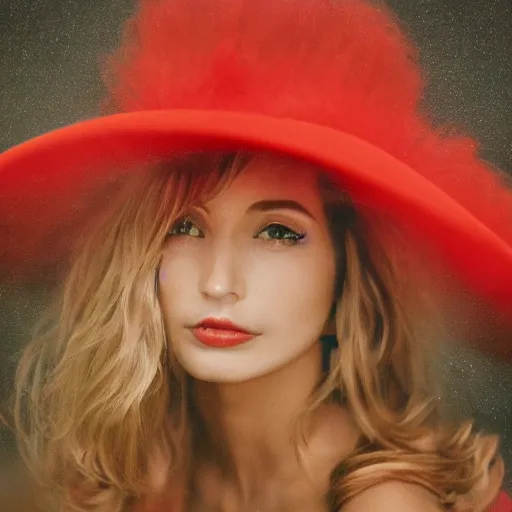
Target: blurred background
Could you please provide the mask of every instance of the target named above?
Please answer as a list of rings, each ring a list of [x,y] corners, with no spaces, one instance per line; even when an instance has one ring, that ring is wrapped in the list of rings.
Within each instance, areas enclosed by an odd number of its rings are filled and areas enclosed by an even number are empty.
[[[128,17],[134,8],[134,0],[0,0],[0,151],[39,134],[93,115],[102,96],[102,86],[97,73],[99,57],[118,43],[122,21]],[[428,85],[425,103],[436,120],[452,123],[480,141],[482,156],[512,175],[512,0],[387,0],[387,4],[396,12],[419,47]],[[512,488],[512,365],[481,354],[458,343],[446,340],[439,362],[439,373],[448,407],[456,417],[474,417],[481,428],[502,435],[502,450],[509,469],[505,486]],[[46,290],[37,287],[18,289],[0,284],[0,401],[3,411],[9,404],[15,367],[19,352],[45,299]],[[8,429],[0,426],[0,512],[35,511],[22,479],[18,477],[19,467],[13,436]]]

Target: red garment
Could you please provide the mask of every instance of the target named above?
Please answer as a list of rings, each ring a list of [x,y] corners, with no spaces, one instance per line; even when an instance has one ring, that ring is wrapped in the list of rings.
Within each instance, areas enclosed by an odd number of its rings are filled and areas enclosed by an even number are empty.
[[[512,512],[512,499],[505,492],[501,492],[497,499],[493,505],[487,512]]]

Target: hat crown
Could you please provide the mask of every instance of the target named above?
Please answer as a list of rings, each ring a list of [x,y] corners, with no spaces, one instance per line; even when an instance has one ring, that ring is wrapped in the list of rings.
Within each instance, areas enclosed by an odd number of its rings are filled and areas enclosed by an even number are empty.
[[[413,48],[399,29],[396,21],[388,11],[358,0],[277,0],[270,2],[255,0],[142,0],[136,13],[127,23],[121,47],[108,61],[105,75],[109,89],[109,103],[114,110],[122,112],[159,109],[204,109],[251,112],[318,123],[349,132],[381,145],[387,146],[380,138],[389,132],[388,124],[409,124],[421,96],[422,83]]]

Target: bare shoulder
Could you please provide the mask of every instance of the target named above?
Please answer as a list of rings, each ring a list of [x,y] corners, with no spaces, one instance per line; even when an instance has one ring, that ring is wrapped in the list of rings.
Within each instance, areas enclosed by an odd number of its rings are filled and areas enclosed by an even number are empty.
[[[434,495],[425,489],[418,485],[394,481],[388,482],[376,485],[364,491],[351,500],[343,507],[342,512],[366,512],[370,510],[379,510],[379,512],[442,512],[443,509]]]

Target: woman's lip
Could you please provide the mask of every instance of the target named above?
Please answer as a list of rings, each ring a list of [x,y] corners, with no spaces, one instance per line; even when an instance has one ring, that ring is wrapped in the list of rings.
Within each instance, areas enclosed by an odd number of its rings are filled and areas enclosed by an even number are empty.
[[[240,345],[249,341],[255,337],[255,335],[250,333],[236,330],[222,329],[207,327],[200,325],[193,328],[192,331],[197,340],[206,346],[218,348],[226,348],[233,347]]]
[[[227,319],[209,317],[203,320],[194,326],[195,329],[201,327],[207,329],[213,329],[225,331],[234,331],[243,333],[248,334],[254,334],[243,328],[239,326]]]

